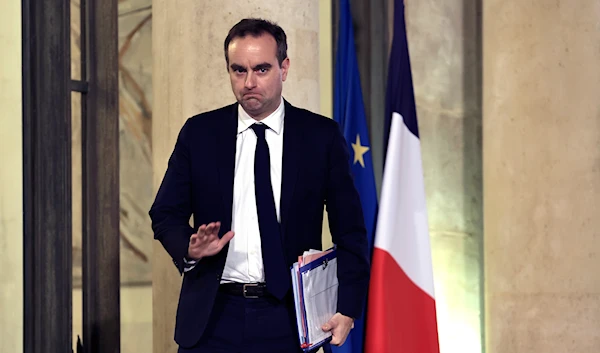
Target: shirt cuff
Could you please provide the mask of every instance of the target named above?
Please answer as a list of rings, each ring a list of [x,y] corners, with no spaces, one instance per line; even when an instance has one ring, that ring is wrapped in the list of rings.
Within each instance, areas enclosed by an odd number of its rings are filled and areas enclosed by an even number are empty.
[[[184,273],[187,272],[188,272],[195,268],[195,267],[198,262],[198,260],[186,259],[188,258],[184,257]]]

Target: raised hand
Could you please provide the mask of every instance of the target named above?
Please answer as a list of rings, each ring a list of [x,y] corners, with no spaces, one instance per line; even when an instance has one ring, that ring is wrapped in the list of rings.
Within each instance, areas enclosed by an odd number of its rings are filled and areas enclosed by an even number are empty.
[[[220,222],[214,222],[207,225],[202,225],[199,227],[198,232],[192,235],[189,242],[187,255],[190,259],[199,260],[204,257],[212,256],[220,252],[225,245],[235,236],[233,231],[228,232],[221,238],[218,237],[220,226]]]

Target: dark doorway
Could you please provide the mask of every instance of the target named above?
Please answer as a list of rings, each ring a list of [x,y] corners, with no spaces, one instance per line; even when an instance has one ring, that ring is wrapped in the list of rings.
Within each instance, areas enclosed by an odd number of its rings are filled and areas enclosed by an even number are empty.
[[[66,1],[38,0],[22,0],[23,44],[23,115],[24,197],[24,346],[26,353],[59,352],[72,352],[72,257],[72,148],[71,141],[72,97],[80,94],[81,119],[83,272],[83,331],[82,335],[84,352],[120,352],[119,277],[119,204],[117,0],[80,0],[81,71],[74,80],[71,74],[70,3]]]

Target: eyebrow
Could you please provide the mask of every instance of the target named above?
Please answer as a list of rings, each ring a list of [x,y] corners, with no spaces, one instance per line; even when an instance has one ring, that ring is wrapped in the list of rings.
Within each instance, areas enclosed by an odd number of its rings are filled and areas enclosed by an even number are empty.
[[[262,63],[257,65],[252,69],[254,70],[269,69],[273,66],[271,64],[267,63]]]
[[[262,63],[253,67],[252,69],[255,70],[269,69],[272,68],[272,65],[268,63]],[[244,71],[247,69],[246,68],[238,64],[234,64],[236,63],[230,65],[231,69],[235,71],[239,70],[240,71]]]

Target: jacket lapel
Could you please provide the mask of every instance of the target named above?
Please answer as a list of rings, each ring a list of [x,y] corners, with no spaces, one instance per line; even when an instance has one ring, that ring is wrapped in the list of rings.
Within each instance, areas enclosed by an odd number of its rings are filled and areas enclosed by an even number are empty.
[[[280,205],[281,219],[281,223],[284,236],[285,236],[285,226],[288,218],[288,214],[294,191],[301,162],[301,153],[303,141],[305,137],[304,127],[301,123],[301,115],[299,110],[284,100],[285,104],[283,147],[282,180],[282,185]]]
[[[231,109],[227,115],[223,117],[223,125],[219,125],[216,131],[218,159],[217,157],[217,168],[222,198],[222,213],[223,217],[221,229],[222,233],[228,231],[231,227],[232,219],[231,221],[233,198],[233,191],[236,147],[237,125],[237,104],[233,104]]]

